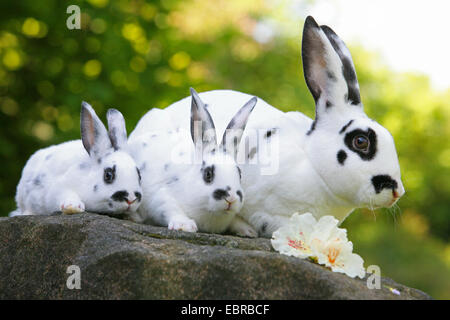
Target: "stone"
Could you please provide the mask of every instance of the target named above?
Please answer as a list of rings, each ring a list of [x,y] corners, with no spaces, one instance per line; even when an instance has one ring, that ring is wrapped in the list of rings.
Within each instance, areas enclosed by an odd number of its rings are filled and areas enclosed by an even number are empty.
[[[367,289],[366,279],[353,279],[306,260],[285,256],[274,251],[268,239],[249,239],[226,235],[172,231],[165,228],[139,224],[111,217],[87,213],[72,215],[36,216],[22,216],[11,218],[0,218],[0,299],[432,299],[426,294],[383,277],[381,289]],[[76,276],[71,266],[78,267],[81,288],[77,290],[71,281]],[[399,291],[400,295],[393,293],[389,287]]]

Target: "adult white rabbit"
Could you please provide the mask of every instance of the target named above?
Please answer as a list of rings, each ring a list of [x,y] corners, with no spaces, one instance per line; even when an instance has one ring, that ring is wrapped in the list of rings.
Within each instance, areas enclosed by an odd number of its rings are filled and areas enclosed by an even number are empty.
[[[134,160],[128,153],[127,142],[127,136],[124,118],[118,110],[108,109],[107,116],[109,132],[105,127],[92,108],[88,103],[83,101],[81,111],[81,139],[67,142],[39,150],[32,155],[24,167],[20,181],[17,187],[16,200],[18,209],[12,212],[9,216],[22,215],[44,215],[59,212],[70,214],[86,211],[110,214],[130,214],[136,210],[140,204],[142,197],[140,175]]]
[[[153,130],[131,138],[129,142],[131,153],[139,166],[142,175],[143,193],[143,200],[138,212],[140,217],[135,221],[165,226],[171,229],[192,232],[200,231],[216,233],[222,233],[226,231],[243,236],[253,237],[257,235],[256,231],[241,219],[235,217],[244,203],[244,193],[241,186],[241,173],[235,159],[240,141],[249,116],[256,103],[257,98],[251,98],[234,116],[223,136],[221,144],[217,144],[216,132],[213,121],[206,107],[195,91],[191,88],[191,114],[186,117],[190,124],[190,131],[167,126],[162,130]]]
[[[349,51],[342,40],[327,26],[319,26],[312,17],[307,17],[303,30],[302,55],[305,80],[316,102],[316,115],[314,121],[299,112],[282,112],[259,99],[244,135],[247,142],[240,147],[238,160],[247,162],[241,165],[243,179],[242,184],[248,198],[239,214],[256,229],[261,236],[270,237],[273,231],[283,225],[294,212],[311,212],[318,218],[324,215],[332,215],[342,222],[355,208],[366,207],[374,208],[392,206],[405,192],[401,180],[399,163],[393,139],[389,131],[367,116],[364,112],[354,65]],[[248,100],[250,96],[240,92],[224,90],[200,93],[217,125],[218,130],[222,130],[237,107]],[[185,98],[164,109],[165,116],[176,126],[186,127],[185,117],[188,112],[189,99]],[[143,131],[152,126],[153,119],[148,112],[138,123],[135,132]]]

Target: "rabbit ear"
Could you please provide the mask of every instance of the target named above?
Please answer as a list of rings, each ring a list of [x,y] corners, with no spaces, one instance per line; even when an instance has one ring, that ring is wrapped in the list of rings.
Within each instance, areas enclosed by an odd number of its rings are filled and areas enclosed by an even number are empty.
[[[239,145],[249,117],[257,102],[257,98],[253,97],[241,108],[231,120],[228,125],[224,133],[221,144],[221,149],[222,147],[224,151],[232,153],[236,157],[239,149]]]
[[[190,88],[191,95],[192,99],[191,106],[191,133],[192,139],[196,148],[200,144],[202,148],[202,151],[208,150],[216,147],[217,143],[216,132],[214,124],[210,115],[206,108],[206,106],[201,100],[196,91],[192,88]]]
[[[349,51],[342,40],[336,35],[332,29],[327,26],[319,26],[311,16],[307,16],[303,30],[302,49],[302,56],[305,80],[316,102],[316,116],[325,109],[338,105],[345,103],[362,107],[360,96],[359,87],[353,62]]]
[[[109,138],[105,127],[101,121],[96,114],[92,107],[87,103],[83,101],[81,111],[81,136],[84,147],[90,156],[97,159],[101,158],[111,147],[111,143]]]
[[[114,109],[110,109],[107,111],[108,133],[109,137],[112,145],[115,150],[122,149],[126,147],[127,143],[127,135],[125,121],[123,116],[120,111]]]

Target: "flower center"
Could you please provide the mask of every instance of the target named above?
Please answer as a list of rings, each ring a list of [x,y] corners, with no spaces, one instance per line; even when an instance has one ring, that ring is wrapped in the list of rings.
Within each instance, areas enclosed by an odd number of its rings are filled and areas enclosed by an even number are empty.
[[[329,248],[328,253],[328,259],[331,264],[334,264],[338,255],[339,255],[340,251],[339,249],[335,248],[331,247],[333,248]]]
[[[307,246],[306,246],[304,241],[300,240],[295,240],[288,238],[288,245],[293,248],[299,250],[307,252],[311,251],[309,250],[311,249]]]

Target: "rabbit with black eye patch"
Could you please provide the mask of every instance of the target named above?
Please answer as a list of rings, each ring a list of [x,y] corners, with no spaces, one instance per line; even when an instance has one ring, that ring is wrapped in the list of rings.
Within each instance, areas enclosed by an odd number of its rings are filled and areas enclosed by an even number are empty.
[[[249,116],[256,103],[256,98],[251,98],[232,118],[223,136],[221,144],[217,144],[216,132],[214,124],[205,104],[200,99],[195,91],[191,88],[191,102],[190,131],[167,127],[166,130],[150,131],[130,139],[130,150],[141,171],[143,187],[143,200],[138,212],[140,216],[139,222],[149,223],[168,227],[169,229],[193,232],[199,231],[215,233],[222,233],[226,231],[242,236],[254,237],[258,234],[253,228],[236,215],[241,209],[244,202],[244,192],[241,186],[241,173],[235,159],[239,144]]]
[[[32,155],[24,167],[20,181],[17,187],[16,200],[18,209],[9,214],[10,216],[23,215],[44,215],[59,212],[66,214],[72,214],[86,211],[109,214],[133,214],[140,205],[142,198],[142,191],[139,170],[128,151],[127,136],[124,118],[118,110],[108,109],[107,116],[109,132],[105,127],[92,108],[88,103],[83,101],[81,111],[81,140],[71,141],[39,150]]]
[[[332,215],[341,222],[356,208],[368,207],[373,208],[393,206],[405,192],[401,179],[400,168],[394,141],[388,130],[367,116],[363,108],[356,72],[350,52],[344,43],[329,26],[319,26],[312,17],[307,17],[303,30],[302,45],[303,69],[306,83],[315,101],[315,120],[311,119],[300,112],[282,112],[259,98],[242,139],[250,145],[241,144],[237,159],[247,159],[246,163],[240,165],[243,177],[242,183],[247,199],[239,215],[243,218],[264,237],[271,237],[273,231],[287,223],[294,212],[311,212],[317,219],[324,215]],[[207,103],[210,114],[215,119],[218,130],[225,127],[230,116],[236,112],[237,107],[249,99],[252,95],[230,90],[215,90],[198,94]],[[187,97],[158,112],[161,120],[167,119],[175,127],[185,128],[190,99]],[[154,123],[151,110],[141,119],[129,138],[152,127]]]

